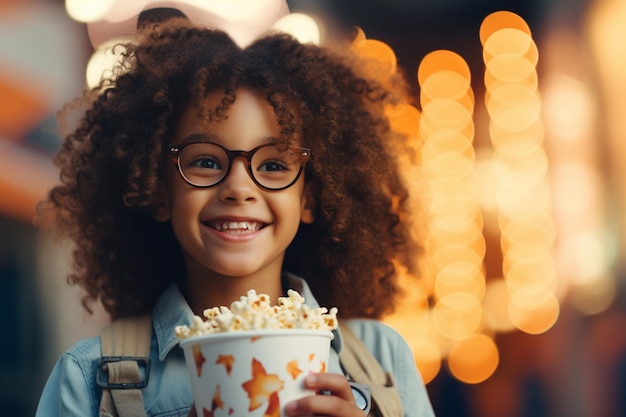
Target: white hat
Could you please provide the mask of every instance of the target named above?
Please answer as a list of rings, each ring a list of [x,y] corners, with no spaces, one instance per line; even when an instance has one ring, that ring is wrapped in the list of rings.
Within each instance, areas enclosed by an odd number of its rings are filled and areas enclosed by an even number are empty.
[[[97,48],[104,43],[115,38],[131,36],[137,29],[138,18],[141,13],[148,10],[160,8],[175,9],[183,13],[192,23],[226,31],[238,45],[245,46],[261,34],[271,28],[273,24],[283,17],[290,14],[286,0],[165,0],[113,0],[112,4],[105,16],[99,20],[87,23],[88,34],[93,47]]]

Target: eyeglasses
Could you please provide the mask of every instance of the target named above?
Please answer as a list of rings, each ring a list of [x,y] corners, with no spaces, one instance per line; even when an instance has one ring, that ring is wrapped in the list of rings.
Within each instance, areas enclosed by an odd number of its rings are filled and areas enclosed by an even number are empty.
[[[187,183],[195,187],[207,188],[217,185],[228,176],[235,158],[244,158],[247,162],[247,171],[251,178],[259,187],[269,190],[280,190],[285,189],[295,184],[302,172],[304,166],[310,155],[310,149],[296,147],[283,143],[271,143],[258,146],[249,151],[237,150],[230,150],[221,145],[210,142],[190,142],[178,145],[169,145],[169,154],[177,165],[180,173]]]

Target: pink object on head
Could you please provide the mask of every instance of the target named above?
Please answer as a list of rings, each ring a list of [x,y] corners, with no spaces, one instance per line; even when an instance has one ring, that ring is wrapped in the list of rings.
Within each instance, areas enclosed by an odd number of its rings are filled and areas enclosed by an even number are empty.
[[[136,31],[139,15],[143,12],[158,8],[174,9],[184,15],[195,24],[226,31],[238,45],[243,46],[248,44],[258,36],[269,29],[281,18],[290,13],[286,0],[148,0],[115,0],[106,15],[101,19],[87,24],[89,37],[93,47],[97,48],[104,43],[114,38],[130,36]]]

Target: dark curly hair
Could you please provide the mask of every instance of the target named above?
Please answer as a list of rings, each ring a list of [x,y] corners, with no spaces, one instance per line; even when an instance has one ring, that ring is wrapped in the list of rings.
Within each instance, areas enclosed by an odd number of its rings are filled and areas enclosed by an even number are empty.
[[[61,170],[61,182],[40,205],[39,218],[51,218],[56,229],[74,242],[73,272],[67,280],[86,289],[82,304],[89,312],[91,303],[99,300],[113,319],[149,312],[161,292],[174,280],[184,282],[185,264],[170,224],[153,220],[160,201],[159,188],[164,179],[167,145],[180,108],[191,101],[199,102],[209,92],[222,91],[225,96],[215,114],[225,111],[236,98],[235,92],[241,85],[259,91],[273,107],[283,136],[312,150],[304,175],[316,196],[315,223],[301,226],[285,257],[285,269],[306,279],[322,305],[337,306],[343,317],[359,316],[377,318],[393,309],[395,297],[401,292],[396,279],[398,266],[414,272],[419,245],[411,234],[411,212],[396,153],[403,148],[403,138],[391,130],[383,106],[407,99],[403,77],[397,73],[384,82],[369,80],[361,73],[362,64],[346,50],[302,44],[286,34],[268,34],[242,50],[223,32],[171,21],[146,30],[137,42],[122,46],[124,59],[112,76],[61,112],[65,116],[81,103],[85,105],[73,131],[67,135],[55,162]]]

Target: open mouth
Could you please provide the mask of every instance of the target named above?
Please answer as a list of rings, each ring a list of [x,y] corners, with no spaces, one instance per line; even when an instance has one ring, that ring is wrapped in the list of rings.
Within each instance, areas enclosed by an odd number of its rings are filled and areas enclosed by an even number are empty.
[[[252,233],[261,229],[266,225],[260,222],[234,221],[224,221],[222,222],[208,222],[207,226],[221,232],[232,234],[245,234]]]

